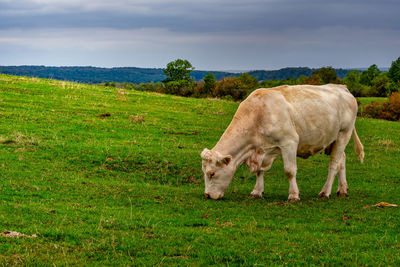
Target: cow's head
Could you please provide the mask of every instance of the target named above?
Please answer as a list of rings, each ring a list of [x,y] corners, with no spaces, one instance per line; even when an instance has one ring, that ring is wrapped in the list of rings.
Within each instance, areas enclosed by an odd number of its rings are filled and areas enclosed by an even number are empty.
[[[235,170],[234,164],[232,162],[232,156],[228,155],[221,155],[219,152],[206,149],[204,149],[201,154],[202,160],[202,169],[204,174],[205,186],[205,194],[204,194],[207,198],[218,199],[222,198],[233,177]]]

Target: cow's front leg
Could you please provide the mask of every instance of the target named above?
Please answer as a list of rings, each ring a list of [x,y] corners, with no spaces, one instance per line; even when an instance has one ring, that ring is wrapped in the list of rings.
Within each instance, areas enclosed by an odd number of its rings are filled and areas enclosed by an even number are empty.
[[[254,188],[252,192],[251,193],[250,198],[262,198],[262,195],[264,191],[264,171],[257,171],[256,176],[256,183]]]
[[[287,177],[289,181],[289,194],[288,201],[291,202],[296,202],[300,200],[299,195],[299,191],[296,180],[297,166],[296,160],[297,148],[297,144],[293,144],[293,145],[281,148],[282,156],[284,163],[284,168],[285,174]]]

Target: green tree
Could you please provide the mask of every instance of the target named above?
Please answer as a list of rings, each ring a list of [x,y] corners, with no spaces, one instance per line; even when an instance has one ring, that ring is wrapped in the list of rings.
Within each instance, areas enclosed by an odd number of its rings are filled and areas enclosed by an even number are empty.
[[[395,61],[393,61],[390,68],[388,72],[388,76],[393,82],[396,86],[400,86],[400,57]]]
[[[391,82],[390,80],[385,73],[381,73],[381,74],[375,77],[372,81],[372,85],[373,91],[375,96],[384,97],[388,96],[390,94],[391,90]]]
[[[316,82],[312,84],[317,84],[318,81],[323,84],[334,83],[338,83],[339,81],[339,79],[336,72],[335,71],[332,67],[328,66],[329,67],[323,67],[317,70],[314,70],[312,76],[309,77],[309,80],[313,82],[315,81]]]
[[[247,73],[243,73],[236,79],[239,79],[246,87],[246,89],[256,89],[259,85],[258,80],[254,77]]]
[[[363,93],[364,86],[361,84],[360,83],[360,72],[357,70],[352,70],[354,71],[350,71],[343,80],[347,87],[354,96],[358,97],[363,96],[364,91]]]
[[[346,85],[356,84],[360,82],[360,72],[358,70],[354,70],[349,72],[348,73],[344,79],[343,79]]]
[[[367,70],[362,72],[360,76],[360,83],[365,85],[372,86],[372,82],[375,78],[381,74],[381,72],[377,66],[376,64],[372,64]]]
[[[213,91],[211,90],[215,87],[216,81],[216,77],[211,73],[209,73],[205,75],[203,79],[204,83],[203,88],[206,94],[207,93]]]
[[[190,82],[193,80],[190,74],[194,69],[194,68],[189,61],[180,59],[176,60],[168,63],[165,70],[164,69],[164,74],[168,77],[162,81],[164,82],[162,83],[167,83],[173,81],[185,81]]]

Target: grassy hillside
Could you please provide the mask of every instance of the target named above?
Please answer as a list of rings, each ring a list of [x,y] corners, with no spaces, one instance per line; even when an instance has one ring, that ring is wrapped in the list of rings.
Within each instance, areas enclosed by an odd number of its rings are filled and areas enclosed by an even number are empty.
[[[371,206],[382,201],[400,204],[399,188],[400,184],[400,123],[366,119],[357,120],[357,131],[365,147],[366,157],[363,165],[357,161],[352,142],[347,149],[347,178],[350,188],[349,197],[318,200],[317,195],[325,182],[329,158],[320,154],[307,160],[298,159],[298,183],[302,199],[300,203],[287,204],[288,183],[283,173],[282,161],[278,160],[266,175],[264,199],[253,200],[248,198],[256,180],[243,166],[236,174],[232,184],[220,202],[203,198],[204,184],[202,180],[200,153],[203,148],[213,146],[229,123],[237,107],[237,103],[217,100],[185,98],[49,80],[0,75],[0,232],[8,230],[38,237],[9,238],[0,235],[0,264],[71,265],[99,264],[116,265],[269,265],[274,264],[355,265],[400,265],[400,247],[399,240],[400,218],[399,208],[378,208]]]

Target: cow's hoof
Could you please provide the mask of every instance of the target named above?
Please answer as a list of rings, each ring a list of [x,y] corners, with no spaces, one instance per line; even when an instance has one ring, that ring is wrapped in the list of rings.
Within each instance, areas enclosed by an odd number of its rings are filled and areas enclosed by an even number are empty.
[[[288,199],[288,202],[299,202],[300,200],[300,198],[294,198],[296,197]]]
[[[318,194],[318,198],[321,199],[328,199],[329,198],[329,194],[328,196],[325,192],[321,192]]]
[[[338,197],[348,197],[348,194],[345,192],[336,191],[338,192],[336,193]]]
[[[249,197],[251,199],[258,199],[263,198],[262,193],[258,193],[252,192]]]

